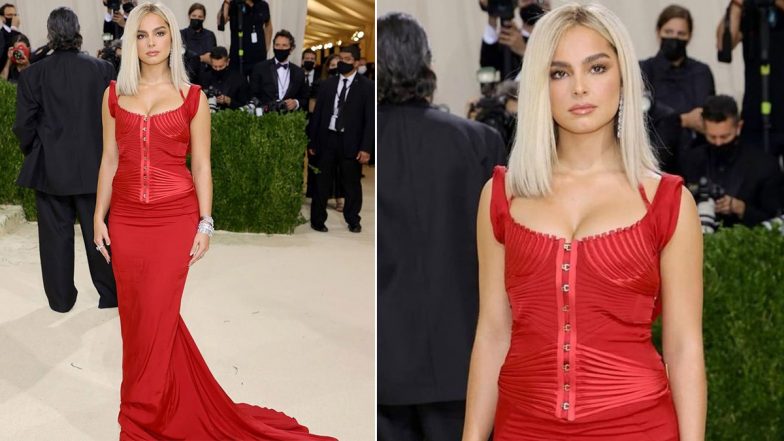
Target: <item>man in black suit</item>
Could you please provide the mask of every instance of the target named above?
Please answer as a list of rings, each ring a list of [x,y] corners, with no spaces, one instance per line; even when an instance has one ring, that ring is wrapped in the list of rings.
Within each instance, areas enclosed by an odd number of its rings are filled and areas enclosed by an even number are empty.
[[[110,63],[79,52],[82,43],[77,16],[70,8],[60,7],[51,12],[47,22],[49,45],[56,52],[21,72],[18,82],[16,118],[13,127],[25,157],[17,182],[21,186],[35,189],[38,215],[39,246],[44,287],[51,309],[60,312],[67,312],[74,306],[77,293],[73,278],[74,268],[74,222],[78,217],[87,253],[87,258],[92,279],[100,296],[99,308],[117,307],[115,283],[111,267],[95,249],[93,242],[93,224],[98,174],[102,153],[102,98],[104,91],[114,76],[114,68]]]
[[[3,21],[0,27],[0,44],[2,44],[2,48],[0,48],[0,67],[5,66],[8,56],[7,54],[8,50],[13,44],[16,38],[20,33],[18,29],[20,25],[20,20],[15,6],[11,4],[7,3],[0,7],[0,17]]]
[[[315,231],[328,232],[325,222],[327,218],[326,205],[333,182],[334,169],[339,168],[345,194],[344,217],[349,226],[349,232],[361,233],[360,214],[362,203],[361,175],[362,165],[368,162],[375,143],[374,131],[375,89],[373,82],[357,73],[360,56],[359,46],[340,47],[338,69],[339,75],[325,80],[321,85],[314,112],[309,124],[310,130],[310,144],[309,153],[315,157],[315,165],[320,171],[317,175],[316,193],[312,199],[310,224]]]
[[[248,86],[244,76],[240,73],[238,69],[231,69],[229,55],[227,49],[221,46],[217,46],[210,51],[210,67],[202,72],[199,77],[199,83],[210,98],[214,95],[219,111],[227,108],[234,109],[241,107],[247,103]]]
[[[304,72],[299,66],[289,62],[289,57],[295,45],[293,35],[287,30],[278,31],[273,40],[274,58],[256,64],[251,75],[250,83],[252,96],[257,98],[262,105],[276,104],[284,101],[286,110],[291,111],[300,109],[307,110],[308,100],[308,90]]]
[[[309,92],[308,114],[311,115],[315,107],[315,101],[318,93],[318,89],[320,81],[316,64],[316,54],[313,50],[308,48],[303,51],[302,56],[302,65],[305,75],[305,81],[308,86]]]
[[[432,107],[429,102],[436,87],[436,79],[430,68],[432,58],[425,32],[415,19],[405,14],[392,13],[379,18],[377,28],[379,65],[378,152],[383,169],[378,182],[378,326],[377,441],[459,441],[462,435],[469,363],[478,316],[479,298],[476,228],[477,211],[481,190],[491,175],[494,165],[505,163],[505,147],[498,132],[486,125],[455,116]]]

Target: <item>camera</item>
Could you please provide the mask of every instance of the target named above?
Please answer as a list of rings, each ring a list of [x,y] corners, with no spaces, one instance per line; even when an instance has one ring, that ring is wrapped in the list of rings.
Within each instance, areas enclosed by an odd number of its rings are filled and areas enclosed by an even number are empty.
[[[271,102],[264,106],[264,112],[275,112],[284,113],[289,112],[285,101],[277,101],[275,102]]]
[[[120,57],[117,56],[117,50],[119,47],[120,43],[119,39],[115,42],[111,33],[103,33],[102,36],[103,47],[99,53],[98,58],[108,61],[114,65],[115,70],[119,70],[120,61]]]
[[[121,0],[107,0],[106,3],[106,7],[111,10],[115,12],[119,11],[121,8]]]
[[[30,55],[29,48],[25,44],[21,42],[17,42],[13,47],[12,56],[12,63],[19,64],[24,59],[30,60]]]
[[[516,9],[517,0],[488,0],[487,9],[487,13],[492,17],[498,17],[502,23],[511,21],[514,17],[515,7]]]
[[[715,232],[719,226],[716,220],[715,205],[715,201],[725,196],[725,191],[722,186],[709,180],[706,176],[700,177],[698,187],[692,191],[697,203],[697,207],[702,227],[703,234],[711,234]]]
[[[499,83],[501,73],[491,67],[480,68],[476,75],[483,95],[476,103],[472,103],[469,110],[469,115],[474,115],[473,119],[496,129],[501,136],[508,153],[511,149],[516,129],[516,115],[509,112],[506,107],[507,100],[515,98],[509,92],[501,89],[509,89],[507,82]]]
[[[220,110],[219,105],[217,102],[217,97],[224,94],[221,91],[213,86],[208,86],[204,91],[204,92],[208,99],[209,108],[211,113],[214,113]]]

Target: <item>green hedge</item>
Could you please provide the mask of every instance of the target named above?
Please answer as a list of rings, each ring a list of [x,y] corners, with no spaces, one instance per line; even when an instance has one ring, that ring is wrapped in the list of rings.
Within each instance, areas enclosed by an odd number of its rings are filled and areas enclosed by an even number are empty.
[[[784,439],[784,235],[761,228],[752,229],[736,226],[705,237],[704,250],[704,291],[703,326],[705,357],[709,394],[707,441],[779,441]],[[661,350],[661,320],[655,326],[654,340]]]
[[[295,227],[305,222],[300,213],[303,201],[303,182],[304,154],[307,142],[304,112],[297,112],[283,115],[270,113],[259,118],[241,111],[225,110],[212,115],[212,167],[214,187],[213,215],[216,220],[216,227],[223,230],[285,234],[292,234]],[[28,220],[36,220],[34,191],[20,188],[14,184],[23,158],[16,138],[11,129],[15,117],[16,87],[0,79],[0,203],[22,204]]]

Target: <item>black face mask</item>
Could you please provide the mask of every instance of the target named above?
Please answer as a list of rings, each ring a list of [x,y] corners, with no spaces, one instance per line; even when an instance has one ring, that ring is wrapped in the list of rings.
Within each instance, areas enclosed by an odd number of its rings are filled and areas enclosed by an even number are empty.
[[[308,72],[314,69],[315,65],[315,62],[311,61],[304,61],[303,64],[303,69]]]
[[[4,18],[4,23],[5,21],[6,26],[11,27],[12,25],[12,18]]]
[[[538,4],[530,4],[524,7],[519,10],[519,14],[523,22],[528,25],[534,25],[545,13],[544,9]]]
[[[675,38],[662,38],[661,41],[660,51],[665,58],[670,61],[676,61],[685,57],[686,55],[686,49],[687,41]]]
[[[131,3],[126,3],[122,5],[122,7],[123,11],[127,14],[129,14],[134,7],[135,6]]]
[[[354,68],[354,64],[346,63],[342,61],[339,61],[337,71],[341,74],[347,74],[351,72]]]
[[[274,56],[277,61],[282,63],[283,62],[287,60],[290,54],[291,50],[292,49],[274,49]]]
[[[202,29],[204,20],[200,19],[191,19],[190,21],[190,25],[189,27],[193,30],[197,31]]]
[[[717,145],[713,145],[712,153],[716,159],[720,162],[725,162],[731,158],[734,154],[739,144],[737,135],[732,140],[723,144]]]
[[[336,68],[332,68],[328,69],[328,75],[331,76],[336,76],[338,73],[338,69]]]
[[[228,70],[228,67],[221,70],[217,70],[213,69],[212,74],[213,72],[213,75],[216,79],[221,80],[225,78],[227,74]]]

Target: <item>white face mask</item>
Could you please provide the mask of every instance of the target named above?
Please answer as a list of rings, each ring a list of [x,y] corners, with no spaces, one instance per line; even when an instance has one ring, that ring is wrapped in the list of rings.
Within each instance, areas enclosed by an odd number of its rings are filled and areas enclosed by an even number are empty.
[[[358,67],[358,72],[360,75],[364,75],[367,71],[367,67],[363,65]]]

